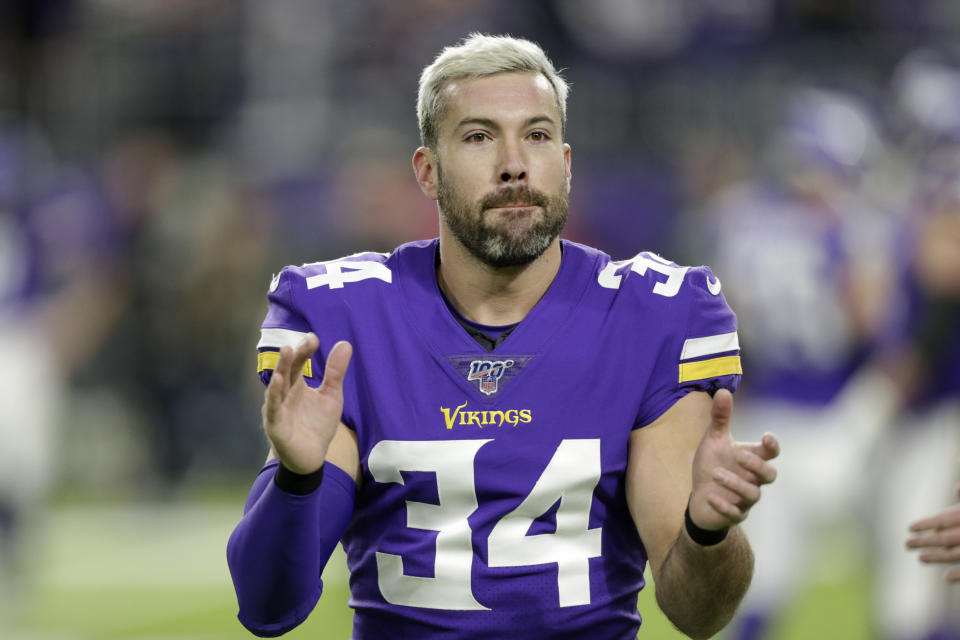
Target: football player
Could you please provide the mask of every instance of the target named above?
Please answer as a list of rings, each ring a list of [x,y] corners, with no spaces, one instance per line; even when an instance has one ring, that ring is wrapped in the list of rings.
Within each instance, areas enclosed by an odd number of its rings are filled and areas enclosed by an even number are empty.
[[[739,526],[775,474],[778,440],[768,433],[757,443],[739,443],[731,435],[732,394],[741,376],[736,320],[709,268],[682,267],[649,252],[619,262],[596,250],[558,238],[567,216],[572,151],[564,141],[567,86],[538,46],[525,40],[476,34],[442,52],[421,76],[417,112],[423,144],[413,155],[414,174],[424,194],[439,203],[440,238],[403,245],[388,255],[368,253],[285,269],[272,281],[259,347],[259,369],[266,388],[262,420],[272,448],[227,547],[243,625],[258,635],[280,635],[306,618],[321,594],[320,573],[334,546],[342,541],[348,559],[355,638],[635,637],[641,622],[636,603],[647,561],[651,564],[659,604],[673,623],[693,638],[706,638],[727,624],[750,581],[754,556]]]
[[[900,302],[886,356],[881,364],[895,383],[900,409],[882,449],[874,480],[878,509],[874,509],[877,563],[874,602],[880,634],[893,640],[960,639],[960,593],[943,585],[940,567],[921,564],[913,554],[903,553],[904,533],[909,524],[942,509],[958,479],[957,456],[960,451],[960,229],[960,115],[955,98],[960,82],[960,59],[947,53],[923,49],[910,53],[894,70],[892,98],[905,127],[902,145],[914,170],[906,218],[898,235],[897,259]],[[936,541],[936,532],[916,536],[916,544]]]
[[[866,198],[861,184],[879,153],[879,136],[868,111],[854,96],[838,91],[804,87],[787,92],[783,119],[768,148],[765,174],[727,189],[707,211],[712,263],[730,278],[726,293],[750,332],[744,339],[745,365],[751,376],[739,399],[738,423],[745,434],[761,435],[769,423],[777,424],[779,439],[792,454],[781,463],[781,479],[768,495],[775,498],[744,526],[760,561],[731,637],[742,640],[770,637],[771,627],[804,585],[811,553],[824,534],[841,526],[862,527],[856,516],[866,494],[867,460],[891,412],[888,382],[863,367],[879,342],[890,292],[890,218]]]
[[[943,554],[931,549],[921,554],[921,560],[950,560],[949,532],[939,530],[940,518],[924,518],[942,507],[958,478],[957,455],[960,450],[960,251],[960,199],[956,192],[960,180],[954,175],[923,188],[925,204],[902,235],[906,249],[901,277],[904,300],[895,338],[890,340],[889,353],[881,362],[896,384],[899,405],[893,427],[884,442],[874,484],[880,509],[875,510],[877,553],[875,606],[884,637],[896,640],[924,640],[928,638],[960,639],[960,593],[944,588],[938,568],[921,565],[913,555],[902,553],[904,528],[916,520],[915,531],[937,528],[915,536],[911,546],[943,545]]]

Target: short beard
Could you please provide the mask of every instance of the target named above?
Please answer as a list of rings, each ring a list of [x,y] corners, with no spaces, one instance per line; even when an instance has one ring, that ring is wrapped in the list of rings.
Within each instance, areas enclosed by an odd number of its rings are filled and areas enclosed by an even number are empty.
[[[477,259],[493,268],[520,267],[531,263],[543,254],[564,228],[568,215],[569,199],[565,182],[559,191],[552,197],[524,185],[503,187],[484,196],[479,203],[471,203],[460,193],[444,181],[442,172],[438,165],[438,201],[441,217],[450,229],[454,237]],[[504,228],[489,226],[485,216],[485,210],[517,202],[539,206],[543,212],[542,218],[519,234],[509,232],[509,224]]]

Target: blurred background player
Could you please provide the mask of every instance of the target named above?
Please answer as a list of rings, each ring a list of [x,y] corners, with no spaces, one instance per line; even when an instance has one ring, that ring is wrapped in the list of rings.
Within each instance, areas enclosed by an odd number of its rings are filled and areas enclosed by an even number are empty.
[[[914,168],[912,192],[898,235],[896,257],[899,297],[891,315],[890,336],[878,364],[895,382],[898,411],[871,478],[876,491],[874,530],[877,545],[875,610],[879,636],[891,640],[960,639],[960,591],[943,587],[941,567],[921,565],[913,554],[903,553],[903,534],[909,523],[940,510],[948,501],[958,478],[956,459],[960,451],[960,106],[960,72],[955,51],[917,50],[906,57],[893,74],[893,102],[902,123],[902,146]]]
[[[889,293],[889,218],[868,195],[864,179],[883,154],[881,139],[869,110],[856,98],[838,91],[809,87],[785,93],[783,117],[767,151],[761,175],[727,189],[706,209],[707,241],[719,274],[743,328],[744,370],[751,372],[738,407],[738,428],[750,439],[775,425],[783,432],[784,451],[780,485],[764,490],[777,504],[748,523],[746,531],[758,550],[753,583],[730,635],[743,640],[768,637],[771,625],[804,585],[812,550],[825,533],[849,522],[863,496],[866,457],[887,411],[877,380],[857,376],[876,342]]]
[[[0,388],[0,490],[0,614],[10,612],[22,587],[20,580],[23,573],[24,545],[27,539],[27,522],[36,516],[36,510],[49,478],[53,431],[56,421],[59,398],[56,377],[53,373],[52,352],[49,342],[29,317],[32,310],[29,292],[29,280],[35,257],[30,251],[26,233],[19,218],[25,198],[22,189],[29,136],[23,129],[14,129],[6,122],[0,133],[0,214],[0,351],[17,363],[16,374],[6,376]]]
[[[30,582],[28,560],[37,541],[46,493],[51,484],[66,401],[66,380],[102,338],[116,313],[107,284],[116,276],[104,244],[112,242],[104,226],[104,204],[94,185],[80,174],[55,163],[42,134],[27,123],[13,118],[0,122],[0,351],[10,365],[0,389],[0,600],[0,607],[14,608]]]
[[[118,312],[117,297],[122,274],[118,268],[116,227],[97,179],[59,158],[48,131],[35,120],[31,100],[40,77],[35,72],[41,44],[58,33],[43,5],[18,4],[4,7],[0,32],[0,69],[4,88],[14,87],[12,95],[0,91],[0,124],[0,351],[6,364],[0,391],[0,627],[11,618],[31,593],[34,566],[41,546],[47,494],[55,479],[69,398],[67,382],[108,333]]]

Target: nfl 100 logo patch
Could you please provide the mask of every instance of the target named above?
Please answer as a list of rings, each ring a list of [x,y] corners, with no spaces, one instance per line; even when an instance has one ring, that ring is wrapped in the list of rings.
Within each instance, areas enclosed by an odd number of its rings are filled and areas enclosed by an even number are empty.
[[[515,361],[511,359],[494,361],[486,360],[475,360],[470,363],[470,369],[466,380],[473,382],[479,382],[479,390],[486,395],[491,395],[497,392],[499,381],[503,376],[507,369],[514,366]]]
[[[476,383],[480,392],[487,396],[493,396],[499,393],[514,378],[518,375],[534,356],[522,354],[498,354],[495,359],[490,356],[485,357],[479,354],[446,355],[447,360],[471,385]]]

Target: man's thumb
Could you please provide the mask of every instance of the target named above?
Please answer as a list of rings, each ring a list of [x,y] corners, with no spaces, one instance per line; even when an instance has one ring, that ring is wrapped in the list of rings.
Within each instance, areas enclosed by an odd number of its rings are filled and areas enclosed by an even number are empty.
[[[732,416],[733,406],[733,395],[728,389],[720,389],[714,394],[711,410],[711,429],[718,434],[728,434],[730,430],[730,421]]]

